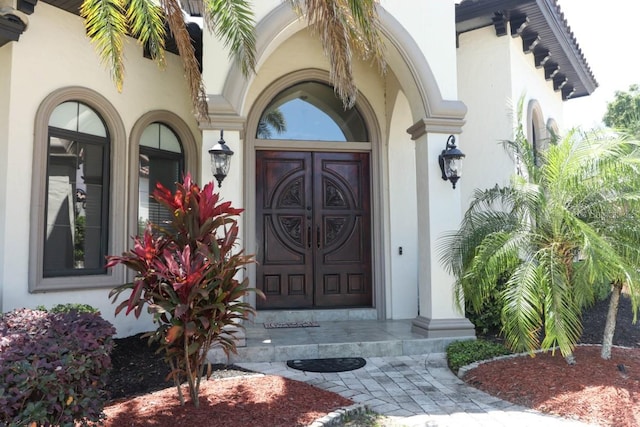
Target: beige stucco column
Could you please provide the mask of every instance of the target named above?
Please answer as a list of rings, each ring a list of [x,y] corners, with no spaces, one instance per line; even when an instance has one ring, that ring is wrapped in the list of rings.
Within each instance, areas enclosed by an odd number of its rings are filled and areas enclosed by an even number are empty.
[[[244,152],[243,147],[243,120],[239,118],[222,118],[212,114],[210,123],[199,123],[203,134],[201,176],[200,182],[204,184],[213,180],[215,187],[215,191],[219,193],[222,201],[231,201],[234,208],[244,208],[243,188],[245,179],[243,165]],[[220,138],[220,130],[224,130],[223,136],[227,146],[234,152],[227,177],[223,181],[220,188],[212,173],[210,158],[208,150],[217,143]],[[229,326],[224,329],[232,333],[237,341],[238,348],[246,345],[245,333],[243,329]],[[244,241],[244,230],[242,218],[239,222],[240,228],[240,242]],[[254,307],[256,302],[250,301]]]
[[[439,241],[443,233],[458,228],[461,217],[461,200],[459,188],[453,189],[451,183],[442,179],[437,156],[444,150],[449,133],[460,133],[461,121],[453,120],[422,119],[408,130],[416,144],[416,161],[418,236],[418,259],[419,316],[413,320],[412,330],[425,335],[430,338],[441,337],[459,337],[474,336],[474,326],[456,307],[453,292],[453,278],[445,269],[439,259],[438,249]],[[458,146],[464,151],[464,142]]]

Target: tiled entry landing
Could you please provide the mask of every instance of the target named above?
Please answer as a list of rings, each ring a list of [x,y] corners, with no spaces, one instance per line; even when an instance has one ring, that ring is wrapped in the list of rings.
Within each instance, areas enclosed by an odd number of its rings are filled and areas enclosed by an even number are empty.
[[[316,310],[318,311],[265,312],[259,313],[255,322],[246,322],[246,346],[238,348],[238,355],[231,355],[228,360],[220,349],[212,349],[207,356],[212,363],[237,363],[278,362],[294,359],[345,357],[376,357],[403,356],[444,352],[448,344],[457,339],[451,338],[430,338],[411,332],[411,320],[373,320],[376,314],[374,310]],[[309,322],[316,321],[320,327],[288,328],[265,329],[262,322]]]

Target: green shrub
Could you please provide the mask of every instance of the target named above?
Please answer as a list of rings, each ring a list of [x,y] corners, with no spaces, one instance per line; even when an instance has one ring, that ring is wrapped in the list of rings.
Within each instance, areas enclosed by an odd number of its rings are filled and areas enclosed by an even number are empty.
[[[113,345],[112,336],[115,331],[112,325],[96,314],[72,312],[66,313],[50,313],[38,310],[20,309],[0,315],[0,426],[14,427],[31,425],[46,426],[63,426],[86,425],[100,421],[103,416],[103,407],[107,397],[105,389],[108,371],[111,366],[110,352]]]
[[[502,298],[502,292],[504,291],[506,279],[500,279],[483,302],[481,307],[477,310],[472,309],[471,304],[466,303],[465,312],[465,316],[474,324],[477,335],[498,334],[502,327],[501,315],[504,304]]]
[[[594,303],[600,301],[607,299],[611,295],[612,286],[609,281],[604,281],[606,282],[595,283],[594,286],[595,299]]]
[[[482,340],[468,340],[464,341],[457,341],[450,344],[446,350],[448,364],[451,370],[457,374],[458,370],[463,366],[479,361],[493,358],[498,356],[511,354],[511,351],[501,344]]]
[[[98,314],[99,310],[87,304],[71,303],[66,304],[59,304],[55,306],[54,305],[51,309],[47,309],[42,305],[37,306],[37,310],[54,313],[68,313],[72,311],[79,313],[85,313]]]

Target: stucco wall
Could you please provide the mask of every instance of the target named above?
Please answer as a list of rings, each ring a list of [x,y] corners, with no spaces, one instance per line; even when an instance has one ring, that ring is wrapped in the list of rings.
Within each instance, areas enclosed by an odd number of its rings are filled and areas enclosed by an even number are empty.
[[[463,176],[460,181],[463,209],[466,209],[474,189],[508,184],[509,178],[514,171],[514,164],[503,148],[501,141],[513,139],[514,128],[517,123],[517,106],[520,98],[524,97],[523,119],[527,122],[527,105],[530,100],[537,100],[541,106],[545,124],[550,117],[562,124],[562,102],[560,93],[553,90],[552,83],[544,80],[544,69],[536,69],[531,54],[522,53],[522,39],[508,36],[497,37],[494,28],[490,26],[459,35],[458,61],[458,85],[460,98],[469,108],[462,134],[460,138],[462,151],[467,155],[463,167]]]
[[[525,131],[526,133],[530,125],[530,121],[527,115],[527,106],[530,100],[536,100],[540,105],[545,125],[549,119],[554,119],[561,129],[563,126],[563,108],[564,102],[560,91],[554,91],[553,86],[553,82],[545,80],[544,73],[544,68],[536,68],[532,54],[525,54],[522,50],[522,42],[520,38],[510,38],[511,64],[511,68],[513,77],[512,84],[512,98],[516,100],[524,96],[523,118],[525,121]]]
[[[512,107],[517,100],[512,98],[512,80],[510,60],[510,37],[496,37],[493,27],[487,27],[475,31],[464,33],[459,36],[458,60],[458,83],[460,99],[467,105],[468,111],[459,146],[466,155],[463,166],[463,176],[459,182],[464,210],[475,188],[485,188],[508,183],[508,178],[513,171],[513,164],[502,148],[501,141],[513,137]]]
[[[6,200],[7,188],[7,182],[9,138],[10,89],[11,75],[12,53],[13,42],[0,47],[0,201]],[[2,306],[2,285],[6,270],[5,265],[5,255],[9,249],[5,238],[7,227],[7,219],[8,203],[0,203],[0,309]]]
[[[396,319],[404,319],[415,318],[418,313],[418,290],[416,285],[418,281],[418,228],[416,192],[416,144],[406,132],[411,115],[409,104],[403,93],[399,91],[399,83],[394,79],[389,78],[387,88],[390,123],[388,141],[385,148],[388,157],[389,179],[388,183],[389,205],[389,243],[387,253],[389,264],[389,284],[387,291],[387,311]]]
[[[30,25],[18,43],[12,45],[13,52],[10,91],[10,111],[8,145],[0,144],[0,149],[11,153],[11,161],[2,172],[6,171],[8,192],[4,195],[0,190],[0,205],[8,206],[3,243],[5,251],[3,263],[7,268],[0,277],[3,298],[2,309],[6,311],[18,307],[51,306],[60,303],[88,303],[100,309],[104,317],[116,325],[119,335],[125,336],[150,328],[150,321],[136,321],[133,316],[113,318],[114,307],[107,297],[109,289],[39,293],[30,294],[27,289],[30,225],[29,221],[31,180],[33,175],[32,158],[34,150],[46,150],[46,147],[34,147],[34,118],[41,101],[54,90],[68,86],[80,86],[91,89],[106,97],[119,113],[128,137],[135,122],[145,113],[154,110],[167,110],[175,113],[187,123],[199,143],[200,133],[193,116],[181,65],[177,57],[168,53],[166,70],[160,71],[156,64],[142,57],[142,48],[129,38],[125,46],[125,81],[122,93],[118,93],[105,67],[101,65],[95,50],[86,37],[81,18],[40,2],[30,20]],[[110,233],[120,233],[128,246],[131,242],[124,230],[110,230]],[[128,157],[115,160],[128,163]],[[112,188],[112,192],[129,190]],[[0,165],[7,158],[1,155]]]

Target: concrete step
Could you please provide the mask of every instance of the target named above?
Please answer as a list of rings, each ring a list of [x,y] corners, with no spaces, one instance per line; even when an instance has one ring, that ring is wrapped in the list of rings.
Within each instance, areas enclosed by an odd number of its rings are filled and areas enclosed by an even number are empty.
[[[377,320],[378,316],[377,310],[373,308],[354,308],[350,309],[312,310],[260,310],[252,320],[252,323],[259,324],[281,322],[316,322],[339,321],[373,320]]]
[[[335,357],[375,357],[413,355],[445,352],[448,343],[461,338],[426,338],[411,331],[411,321],[340,321],[336,322],[319,322],[320,327],[269,329],[265,329],[262,324],[247,325],[245,337],[247,346],[237,348],[238,352],[228,358],[220,348],[212,348],[208,354],[208,360],[213,363],[240,363],[279,362],[295,359],[330,358]]]

